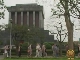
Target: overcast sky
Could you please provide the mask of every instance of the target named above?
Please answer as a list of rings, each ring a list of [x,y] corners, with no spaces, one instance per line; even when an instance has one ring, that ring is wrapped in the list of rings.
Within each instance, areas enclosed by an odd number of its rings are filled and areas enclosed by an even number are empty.
[[[4,0],[6,6],[13,6],[17,4],[25,4],[36,3],[36,1],[39,1],[38,5],[39,4],[44,6],[44,17],[45,15],[44,24],[45,26],[44,27],[45,29],[54,30],[52,27],[50,27],[49,28],[45,25],[51,24],[53,24],[52,21],[54,22],[56,20],[57,21],[59,20],[55,18],[51,19],[50,18],[51,14],[52,16],[51,9],[52,7],[56,5],[56,3],[60,0],[56,0],[54,4],[53,1],[54,0]],[[3,20],[4,19],[0,20],[0,24],[8,24],[8,19],[9,21],[8,17],[9,19],[9,14],[7,10],[5,12],[5,19]],[[79,40],[80,32],[79,30],[75,31],[74,29],[74,38],[75,42],[77,40]],[[75,24],[74,28],[75,26],[79,26],[80,22],[79,24],[79,20],[73,19],[72,19]],[[59,19],[63,19],[63,20],[65,19],[61,18]],[[48,1],[48,2],[47,3],[47,1]],[[76,20],[76,21],[75,22],[75,20]],[[65,22],[64,23],[65,25]]]

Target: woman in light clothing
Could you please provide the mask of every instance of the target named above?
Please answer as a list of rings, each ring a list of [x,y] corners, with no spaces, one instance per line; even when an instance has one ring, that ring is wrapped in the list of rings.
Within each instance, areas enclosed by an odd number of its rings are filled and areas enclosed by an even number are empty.
[[[32,49],[31,44],[28,46],[28,56],[31,57],[32,53]]]
[[[5,57],[8,57],[8,50],[7,52],[8,46],[5,46],[4,49],[4,53]]]
[[[36,56],[34,57],[40,57],[40,46],[37,42],[36,49]]]
[[[45,56],[47,56],[46,49],[45,45],[43,43],[42,48],[42,54],[43,58]]]

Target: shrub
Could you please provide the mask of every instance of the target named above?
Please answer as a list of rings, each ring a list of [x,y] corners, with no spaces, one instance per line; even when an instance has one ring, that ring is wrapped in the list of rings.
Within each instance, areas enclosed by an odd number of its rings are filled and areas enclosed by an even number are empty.
[[[44,44],[46,47],[46,49],[51,49],[52,48],[53,42],[45,42]]]
[[[27,50],[28,46],[28,42],[25,42],[21,45],[22,49],[23,50]]]

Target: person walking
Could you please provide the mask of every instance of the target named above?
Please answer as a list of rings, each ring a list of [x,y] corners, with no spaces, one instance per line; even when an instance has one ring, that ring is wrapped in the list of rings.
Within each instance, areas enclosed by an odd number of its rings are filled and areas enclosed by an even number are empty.
[[[4,57],[8,57],[8,52],[7,49],[8,51],[8,46],[6,45],[4,48]]]
[[[19,44],[18,49],[18,56],[21,57],[21,46]]]
[[[56,44],[56,57],[59,57],[59,52],[60,54],[59,49],[59,48]]]
[[[55,57],[57,57],[57,48],[56,44],[53,44],[52,49],[54,58]]]
[[[32,47],[31,43],[28,47],[28,56],[31,57],[32,53],[32,49],[31,45]]]
[[[39,57],[42,57],[42,50],[40,46],[39,51]]]
[[[42,48],[42,57],[47,56],[46,49],[45,45],[43,43]]]
[[[36,48],[36,56],[34,57],[40,57],[40,47],[39,43],[37,43]]]

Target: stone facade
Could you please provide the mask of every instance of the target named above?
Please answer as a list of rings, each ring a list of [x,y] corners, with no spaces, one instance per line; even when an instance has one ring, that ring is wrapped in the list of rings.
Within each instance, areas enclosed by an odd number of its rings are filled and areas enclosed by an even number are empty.
[[[8,7],[9,15],[9,19],[12,19],[13,20],[13,24],[21,25],[25,25],[31,27],[33,26],[39,28],[43,31],[45,36],[44,41],[45,42],[53,42],[54,40],[54,35],[49,35],[49,31],[48,30],[44,30],[44,17],[43,10],[43,6],[42,6],[35,4],[18,4],[15,6]],[[36,39],[33,39],[37,41],[35,42],[39,42],[42,41],[40,39],[36,37],[37,38],[33,37]],[[39,41],[39,40],[40,40],[40,41]]]
[[[9,15],[9,19],[12,19],[13,20],[13,24],[24,25],[26,25],[32,27],[32,26],[40,28],[44,28],[44,17],[43,10],[43,6],[42,6],[35,4],[18,4],[15,6],[8,7]]]

